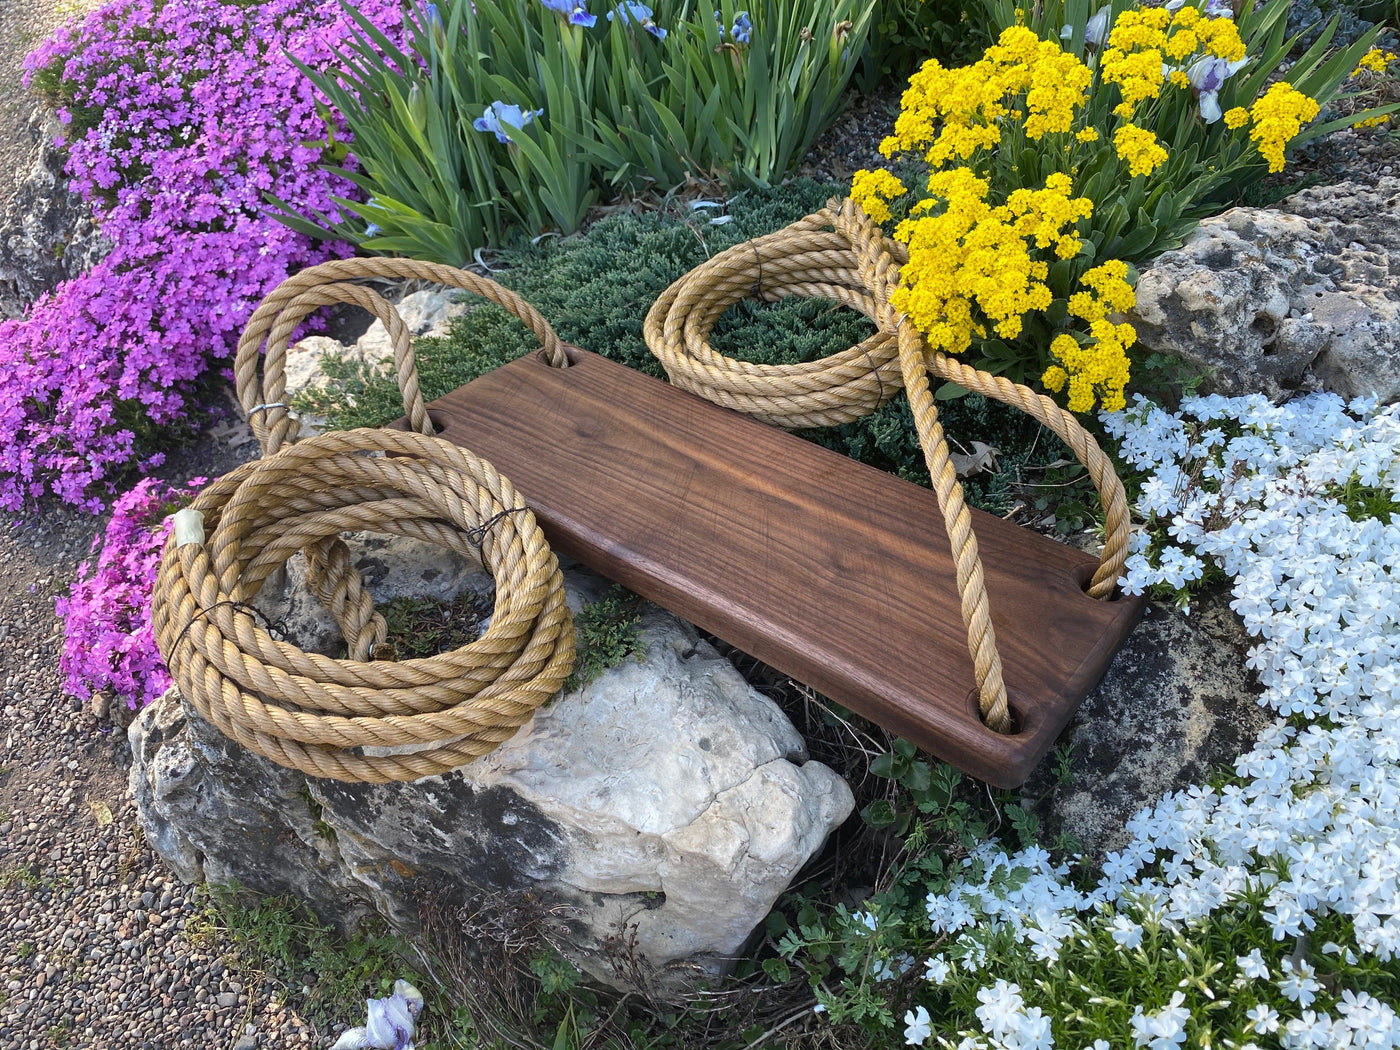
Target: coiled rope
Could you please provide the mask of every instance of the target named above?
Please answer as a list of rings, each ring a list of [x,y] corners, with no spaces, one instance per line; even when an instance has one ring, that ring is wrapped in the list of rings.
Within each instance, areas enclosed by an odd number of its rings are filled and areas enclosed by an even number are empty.
[[[374,290],[347,282],[364,276],[427,279],[480,293],[515,313],[537,334],[554,364],[566,363],[557,334],[531,306],[496,283],[451,268],[401,260],[361,259],[332,262],[302,271],[275,289],[253,314],[234,361],[239,396],[265,455],[204,489],[192,505],[202,516],[207,540],[181,543],[172,535],[162,555],[152,616],[158,646],[182,695],[224,734],[267,758],[310,775],[352,781],[410,780],[447,771],[495,748],[561,688],[575,661],[574,631],[556,558],[523,500],[489,463],[434,436],[422,402],[409,333],[395,309]],[[479,560],[496,581],[495,611],[483,637],[448,654],[402,662],[370,661],[388,632],[339,533],[360,530],[412,537]],[[387,325],[407,412],[419,434],[365,429],[330,433],[288,445],[294,423],[285,404],[285,354],[290,334],[312,309],[337,301],[362,305]],[[309,586],[339,624],[349,657],[338,661],[272,639],[249,604],[271,574],[299,549],[307,560]],[[257,377],[258,350],[267,339],[264,377]]]
[[[1109,599],[1126,561],[1129,533],[1127,502],[1111,461],[1076,420],[1047,397],[929,349],[918,329],[889,304],[908,254],[852,201],[833,198],[825,209],[771,235],[734,246],[691,271],[664,292],[645,319],[644,338],[676,385],[779,426],[802,427],[843,423],[869,413],[902,386],[907,391],[919,437],[954,556],[961,607],[984,723],[1002,733],[1013,729],[977,543],[930,388],[929,374],[1021,409],[1057,434],[1088,470],[1105,509],[1105,546],[1087,592],[1097,599]],[[859,310],[876,323],[877,333],[856,347],[820,361],[800,365],[760,366],[728,358],[714,351],[707,341],[713,325],[728,307],[752,291],[770,300],[789,295],[826,296]]]

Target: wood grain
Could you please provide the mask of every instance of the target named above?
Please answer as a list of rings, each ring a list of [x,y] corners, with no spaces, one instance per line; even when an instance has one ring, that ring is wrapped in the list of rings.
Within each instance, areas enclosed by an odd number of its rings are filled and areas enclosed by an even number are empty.
[[[1097,562],[1081,552],[982,512],[973,511],[995,629],[1018,732],[1000,735],[981,724],[950,551],[934,493],[723,408],[572,346],[570,369],[552,369],[536,354],[511,363],[428,405],[442,436],[488,460],[529,500],[552,546],[984,781],[1003,787],[1019,786],[1051,746],[1141,613],[1142,600],[1095,601],[1082,592]]]

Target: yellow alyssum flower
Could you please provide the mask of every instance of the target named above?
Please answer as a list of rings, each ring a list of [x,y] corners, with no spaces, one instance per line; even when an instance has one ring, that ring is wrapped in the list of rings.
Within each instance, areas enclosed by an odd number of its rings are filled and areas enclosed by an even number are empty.
[[[888,222],[892,217],[887,201],[903,195],[908,191],[899,179],[886,169],[877,169],[873,171],[862,169],[853,175],[850,197],[877,223]]]
[[[1208,54],[1233,62],[1241,61],[1246,55],[1246,45],[1239,35],[1238,28],[1231,18],[1222,17],[1202,20],[1193,29]]]
[[[1100,136],[1096,127],[1087,127],[1076,133],[1076,140],[1082,143],[1090,143],[1098,141]]]
[[[1388,113],[1383,115],[1367,118],[1358,122],[1355,126],[1359,128],[1366,128],[1379,126],[1390,121],[1391,117]]]
[[[1303,125],[1314,119],[1320,110],[1319,104],[1312,98],[1296,90],[1287,82],[1276,82],[1250,106],[1251,127],[1249,134],[1263,157],[1267,160],[1270,172],[1282,172],[1284,165],[1284,150],[1287,144],[1298,135]]]
[[[1242,107],[1234,107],[1224,113],[1223,119],[1226,125],[1229,129],[1234,130],[1244,126],[1249,120],[1249,114],[1248,110]]]
[[[1165,53],[1173,59],[1178,60],[1194,53],[1201,44],[1195,32],[1184,29],[1174,33],[1167,39],[1164,49]]]
[[[1200,21],[1202,16],[1198,9],[1192,6],[1183,6],[1176,11],[1172,18],[1171,25],[1186,29],[1190,29]]]
[[[1392,52],[1386,52],[1374,47],[1361,57],[1356,68],[1349,76],[1355,77],[1368,70],[1375,73],[1384,74],[1387,70],[1389,63],[1395,61],[1397,56]]]
[[[1109,48],[1128,51],[1138,48],[1161,48],[1166,42],[1165,30],[1171,22],[1171,15],[1163,7],[1123,11],[1115,20],[1108,36],[1107,43]]]
[[[1127,264],[1119,260],[1111,260],[1086,272],[1080,279],[1081,290],[1069,298],[1069,314],[1089,322],[1089,342],[1083,344],[1074,334],[1061,334],[1052,341],[1049,352],[1056,363],[1045,369],[1041,379],[1046,388],[1058,393],[1068,385],[1068,406],[1071,411],[1086,412],[1093,408],[1096,398],[1106,411],[1118,411],[1125,405],[1124,391],[1129,375],[1129,364],[1126,351],[1135,341],[1137,335],[1130,324],[1114,324],[1109,315],[1130,309],[1135,303],[1135,295],[1127,280]]]
[[[1114,83],[1119,85],[1124,105],[1133,106],[1146,99],[1158,97],[1164,81],[1162,52],[1155,48],[1131,52],[1112,49],[1105,52],[1100,63],[1102,81],[1106,83]]]
[[[1126,123],[1116,131],[1114,137],[1114,147],[1119,157],[1128,164],[1130,174],[1135,177],[1149,174],[1168,159],[1167,151],[1160,145],[1152,132]]]
[[[1004,205],[994,206],[988,201],[989,183],[965,167],[935,172],[929,179],[929,200],[895,230],[895,236],[909,245],[909,261],[902,270],[902,285],[893,295],[891,304],[909,316],[935,350],[956,354],[970,347],[973,336],[984,336],[989,327],[1002,339],[1014,339],[1022,333],[1025,313],[1046,310],[1054,300],[1048,285],[1049,261],[1032,257],[1033,249],[1080,250],[1071,225],[1092,213],[1092,201],[1071,197],[1072,181],[1063,172],[1050,175],[1042,189],[1021,189],[1012,193]]]
[[[932,168],[968,159],[999,144],[1005,121],[1023,121],[1024,134],[1033,141],[1051,133],[1067,133],[1073,125],[1075,112],[1086,104],[1093,73],[1080,59],[1065,52],[1055,41],[1044,41],[1024,25],[1007,28],[977,63],[951,70],[930,59],[910,80],[893,133],[880,146],[886,157],[898,151],[919,151]]]

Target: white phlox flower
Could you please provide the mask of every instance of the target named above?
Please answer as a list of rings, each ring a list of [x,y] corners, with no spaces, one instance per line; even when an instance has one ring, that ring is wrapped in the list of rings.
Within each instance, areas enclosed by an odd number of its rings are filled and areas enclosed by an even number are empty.
[[[906,1012],[904,1019],[906,1024],[905,1033],[906,1044],[913,1046],[922,1046],[929,1038],[931,1034],[931,1018],[926,1008],[921,1005],[914,1010]]]
[[[1185,1023],[1191,1016],[1190,1010],[1184,1007],[1185,995],[1178,991],[1173,993],[1168,1005],[1153,1013],[1146,1013],[1141,1006],[1136,1007],[1130,1020],[1135,1046],[1149,1050],[1173,1050],[1183,1044],[1186,1038]]]

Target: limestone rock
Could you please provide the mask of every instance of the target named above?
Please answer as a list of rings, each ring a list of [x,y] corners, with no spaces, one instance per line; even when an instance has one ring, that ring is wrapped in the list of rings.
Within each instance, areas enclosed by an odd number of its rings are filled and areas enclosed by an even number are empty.
[[[1129,315],[1144,348],[1177,355],[1211,372],[1204,390],[1233,395],[1261,392],[1275,400],[1303,390],[1328,389],[1348,398],[1368,394],[1388,403],[1400,397],[1400,179],[1387,177],[1374,188],[1350,184],[1306,190],[1281,202],[1276,209],[1237,208],[1202,222],[1181,249],[1165,253],[1143,270],[1136,289],[1137,305]]]
[[[472,307],[471,296],[458,290],[446,289],[442,290],[421,290],[404,296],[395,306],[413,337],[446,337],[452,320],[467,313]],[[365,361],[375,363],[392,362],[393,351],[386,327],[376,319],[356,344],[357,351]]]
[[[19,318],[33,302],[63,281],[79,276],[107,254],[109,248],[92,223],[91,210],[78,195],[68,190],[65,151],[52,145],[62,128],[47,107],[36,107],[30,121],[30,133],[35,143],[32,166],[0,217],[0,318]]]
[[[854,807],[850,789],[829,768],[806,759],[802,738],[774,704],[756,692],[687,623],[644,605],[642,658],[613,668],[582,689],[562,694],[501,748],[448,775],[405,784],[345,784],[306,778],[245,751],[196,716],[174,691],[141,713],[131,731],[134,760],[129,781],[148,840],[183,879],[239,882],[264,893],[295,892],[323,917],[346,927],[374,912],[406,931],[418,925],[420,893],[444,894],[452,902],[491,900],[502,911],[527,908],[556,917],[560,947],[585,971],[616,986],[674,992],[723,971],[780,894]],[[602,588],[598,578],[569,570],[571,605]],[[446,592],[468,577],[473,567],[462,564],[429,583]],[[383,553],[385,563],[398,562],[397,549]],[[387,578],[370,587],[381,599]],[[406,579],[417,570],[394,569]]]
[[[1154,603],[1118,652],[1101,682],[1087,697],[1060,744],[1070,747],[1069,780],[1058,782],[1054,756],[1043,761],[1022,791],[1025,798],[1040,799],[1037,809],[1051,838],[1064,831],[1079,839],[1087,856],[1098,857],[1127,843],[1124,820],[1165,793],[1207,781],[1215,770],[1230,766],[1274,716],[1256,702],[1261,690],[1245,663],[1250,640],[1228,603],[1228,592],[1199,597],[1188,617],[1174,607]]]

